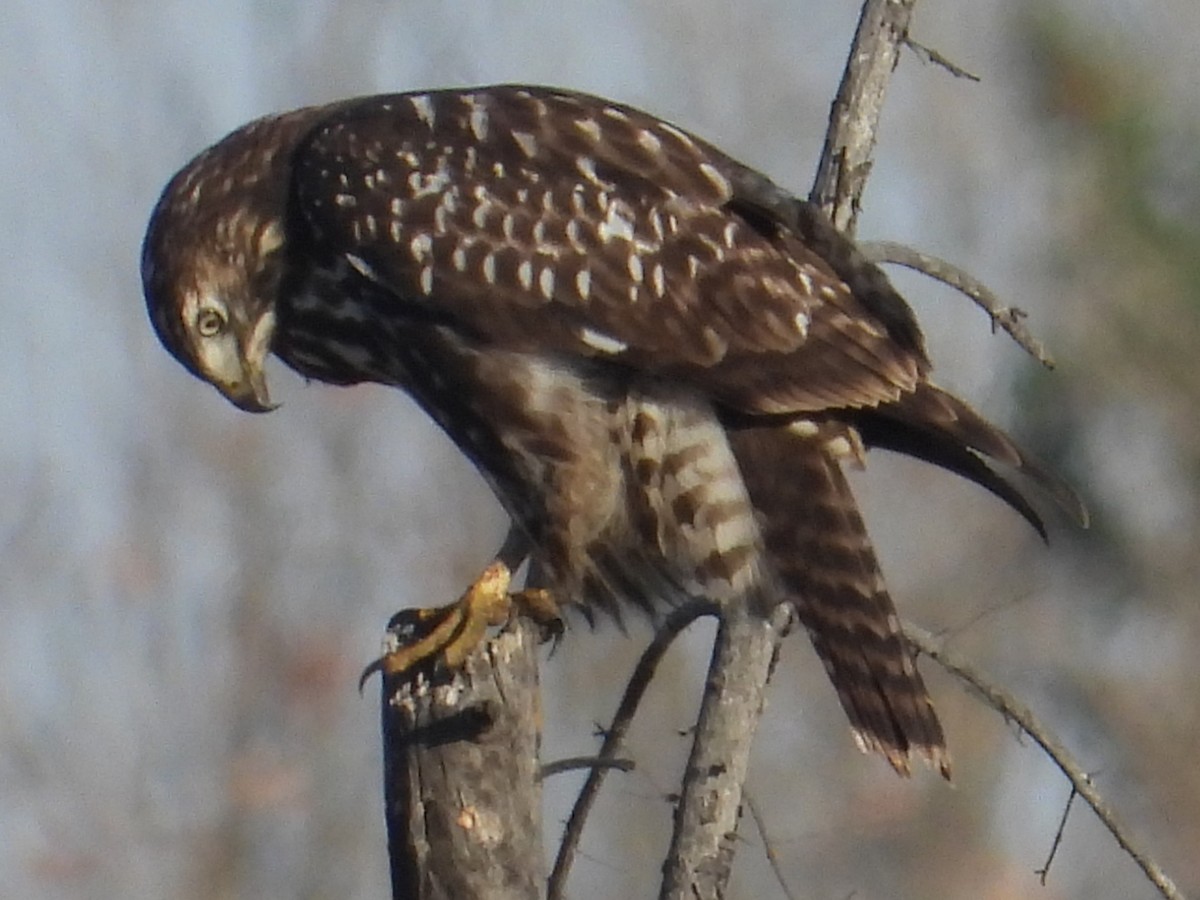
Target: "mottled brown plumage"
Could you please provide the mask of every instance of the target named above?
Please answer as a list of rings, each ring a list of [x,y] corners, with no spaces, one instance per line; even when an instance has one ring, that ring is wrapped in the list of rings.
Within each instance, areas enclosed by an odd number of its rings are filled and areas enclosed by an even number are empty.
[[[876,444],[927,459],[981,483],[1041,527],[1031,506],[983,460],[988,456],[1034,477],[1071,511],[1082,514],[1072,493],[964,404],[927,383],[929,364],[915,317],[883,276],[810,207],[697,138],[641,112],[589,96],[537,88],[499,87],[362,98],[261,120],[237,131],[194,160],[170,182],[154,213],[143,251],[143,275],[150,316],[163,343],[181,362],[246,410],[270,409],[261,367],[268,351],[308,378],[339,384],[376,380],[410,392],[478,466],[529,542],[558,600],[617,615],[627,602],[650,609],[696,596],[722,603],[795,604],[864,748],[879,751],[901,772],[914,751],[948,772],[942,729],[907,648],[839,460]]]

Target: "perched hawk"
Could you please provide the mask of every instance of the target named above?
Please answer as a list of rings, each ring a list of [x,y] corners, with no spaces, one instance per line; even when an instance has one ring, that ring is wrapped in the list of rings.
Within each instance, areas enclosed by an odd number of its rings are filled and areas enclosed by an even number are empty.
[[[885,278],[810,206],[686,131],[637,110],[591,96],[541,88],[507,86],[366,97],[265,118],[239,129],[193,160],[169,183],[155,209],[143,247],[142,276],[151,320],[165,347],[186,367],[246,411],[270,410],[262,366],[271,352],[306,378],[343,385],[366,381],[395,385],[409,392],[477,465],[514,521],[508,566],[530,548],[557,601],[616,615],[625,603],[653,610],[691,598],[769,608],[788,601],[806,627],[863,748],[879,751],[902,773],[914,752],[947,772],[943,731],[911,657],[841,465],[873,445],[907,453],[961,474],[1000,496],[1041,531],[1033,508],[984,459],[1028,475],[1077,518],[1084,515],[1072,492],[964,403],[927,381],[930,365],[915,316]]]

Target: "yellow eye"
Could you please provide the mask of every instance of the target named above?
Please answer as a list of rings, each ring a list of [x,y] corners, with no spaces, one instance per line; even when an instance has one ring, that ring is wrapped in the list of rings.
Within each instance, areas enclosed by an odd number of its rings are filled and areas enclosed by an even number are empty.
[[[225,315],[219,310],[210,307],[200,311],[196,321],[196,329],[202,337],[212,337],[220,333],[225,329],[227,322]]]

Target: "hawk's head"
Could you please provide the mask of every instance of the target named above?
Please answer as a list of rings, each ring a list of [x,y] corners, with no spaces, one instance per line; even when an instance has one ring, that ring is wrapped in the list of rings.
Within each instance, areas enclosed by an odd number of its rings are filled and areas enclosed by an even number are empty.
[[[141,272],[147,307],[156,332],[167,350],[191,372],[214,386],[243,411],[264,412],[272,409],[263,371],[275,328],[275,302],[281,282],[286,241],[287,194],[292,150],[309,123],[303,111],[252,122],[199,155],[171,180],[157,204],[143,244]]]

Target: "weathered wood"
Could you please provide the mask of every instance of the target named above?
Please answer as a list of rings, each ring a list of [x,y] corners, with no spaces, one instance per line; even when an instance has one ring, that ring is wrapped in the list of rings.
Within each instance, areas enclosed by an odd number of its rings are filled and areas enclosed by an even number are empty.
[[[744,604],[723,610],[691,752],[683,780],[670,851],[665,862],[659,900],[717,900],[724,896],[736,848],[737,831],[753,738],[764,708],[765,692],[790,611],[782,606],[770,618]]]
[[[461,672],[383,678],[382,703],[386,816],[393,899],[400,900],[537,900],[544,895],[544,867],[541,825],[541,795],[538,762],[541,718],[537,663],[537,628],[520,620],[472,653]]]
[[[902,43],[906,38],[916,0],[865,0],[837,95],[832,104],[824,145],[810,197],[830,218],[836,228],[850,236],[854,234],[862,195],[871,170],[872,158],[886,91],[899,58]]]

